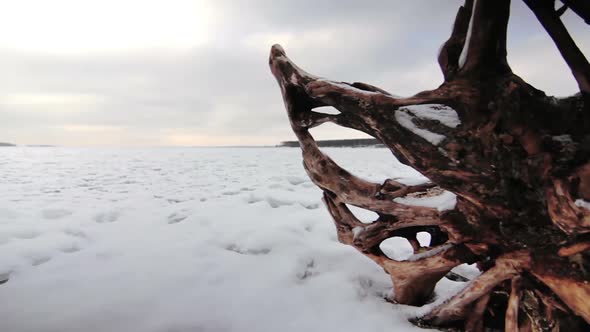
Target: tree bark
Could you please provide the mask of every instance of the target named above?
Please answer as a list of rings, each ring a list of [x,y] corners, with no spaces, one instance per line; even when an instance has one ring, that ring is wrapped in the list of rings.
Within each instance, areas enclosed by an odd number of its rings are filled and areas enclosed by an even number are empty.
[[[354,247],[384,269],[391,277],[394,289],[393,302],[420,306],[432,298],[435,285],[457,265],[477,262],[483,273],[456,295],[415,322],[425,326],[462,326],[466,330],[481,330],[489,326],[514,331],[520,328],[538,330],[561,328],[570,331],[583,331],[590,327],[589,281],[590,255],[590,111],[585,81],[589,76],[585,68],[586,58],[578,54],[557,14],[538,4],[545,1],[525,0],[553,38],[579,84],[581,94],[561,99],[547,96],[513,73],[506,59],[506,32],[510,1],[468,0],[458,11],[451,36],[444,44],[438,59],[446,81],[437,89],[422,92],[408,98],[397,98],[384,90],[365,83],[335,82],[306,73],[292,62],[280,46],[272,46],[269,65],[281,89],[291,125],[303,152],[304,167],[312,181],[323,190],[325,203],[335,223],[339,241]],[[326,122],[362,131],[381,141],[402,162],[414,168],[431,181],[426,184],[411,187],[390,179],[380,184],[369,182],[344,170],[319,149],[309,130]],[[435,187],[457,194],[455,209],[445,211],[399,203],[396,198],[428,191]],[[390,259],[378,248],[382,241],[395,236],[405,237],[417,252],[411,259],[400,261]],[[348,209],[347,204],[378,212],[379,218],[371,224],[361,223]],[[416,234],[421,231],[431,232],[434,241],[426,248],[418,248]],[[323,106],[334,106],[341,114],[324,114],[313,110]]]

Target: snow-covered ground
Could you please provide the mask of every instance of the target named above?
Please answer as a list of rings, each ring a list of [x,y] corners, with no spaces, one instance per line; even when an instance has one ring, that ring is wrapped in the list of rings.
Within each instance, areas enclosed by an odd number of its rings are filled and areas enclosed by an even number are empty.
[[[173,332],[232,331],[423,331],[406,320],[426,311],[465,284],[444,279],[438,284],[436,302],[421,308],[390,304],[383,299],[391,290],[390,280],[380,268],[351,248],[338,243],[331,219],[320,201],[320,191],[309,181],[302,167],[299,148],[173,148],[127,149],[3,148],[0,152],[0,281],[8,279],[0,288],[0,331],[12,332],[37,331]],[[398,163],[386,149],[343,149],[325,149],[337,162],[357,175],[380,182],[389,177],[408,182],[420,182],[418,174]],[[400,241],[389,241],[387,250],[398,257],[408,250]]]

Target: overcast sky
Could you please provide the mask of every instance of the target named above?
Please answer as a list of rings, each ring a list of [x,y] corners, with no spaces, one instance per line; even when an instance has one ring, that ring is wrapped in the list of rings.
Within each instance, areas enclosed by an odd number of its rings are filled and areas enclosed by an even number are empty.
[[[409,95],[438,86],[443,80],[436,61],[438,48],[448,37],[460,1],[404,0],[363,1],[335,0],[247,0],[16,0],[3,2],[0,12],[0,140],[23,144],[48,144],[72,146],[269,145],[293,139],[278,88],[268,68],[268,52],[272,44],[280,43],[295,62],[308,71],[334,80],[367,82],[399,95]],[[561,96],[578,91],[575,82],[551,41],[536,20],[520,0],[513,0],[508,49],[510,63],[514,71],[530,83],[550,94]],[[590,27],[568,11],[563,18],[585,54],[590,56]],[[313,131],[317,138],[357,137],[357,133],[328,126]]]

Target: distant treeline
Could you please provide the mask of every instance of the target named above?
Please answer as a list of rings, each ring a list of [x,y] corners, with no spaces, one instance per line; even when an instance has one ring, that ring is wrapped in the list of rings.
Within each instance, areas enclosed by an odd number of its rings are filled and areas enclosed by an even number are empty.
[[[383,147],[383,144],[376,139],[340,139],[338,140],[321,140],[317,141],[319,147]],[[298,141],[283,141],[277,146],[282,147],[298,147],[300,146]]]
[[[4,142],[0,142],[0,147],[14,147],[20,146],[18,145],[11,143]],[[56,147],[52,145],[46,145],[42,144],[40,145],[20,145],[21,148],[22,147]]]

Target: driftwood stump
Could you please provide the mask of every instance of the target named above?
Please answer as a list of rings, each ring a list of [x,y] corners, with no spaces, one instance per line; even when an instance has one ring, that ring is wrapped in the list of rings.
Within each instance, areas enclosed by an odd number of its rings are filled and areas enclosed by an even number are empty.
[[[570,8],[587,21],[590,17],[588,1],[562,1],[568,6],[555,10],[553,0],[524,0],[552,38],[579,85],[580,93],[566,98],[554,98],[535,88],[513,73],[506,59],[506,37],[510,0],[468,0],[458,11],[451,36],[443,46],[438,58],[445,80],[437,89],[421,92],[409,98],[398,98],[379,88],[363,83],[336,82],[308,74],[293,63],[279,45],[272,46],[269,65],[280,86],[292,128],[300,143],[306,171],[315,184],[322,189],[325,203],[335,222],[339,240],[354,247],[382,267],[391,277],[394,289],[393,302],[421,306],[432,297],[435,284],[457,266],[464,263],[477,263],[483,274],[467,283],[462,291],[414,322],[423,326],[443,326],[474,331],[490,328],[511,331],[589,331],[590,325],[590,104],[590,65],[559,19],[565,8]],[[308,130],[327,122],[362,131],[381,141],[402,162],[417,170],[432,182],[412,187],[389,179],[382,184],[369,182],[345,171],[319,149]],[[456,208],[446,211],[399,203],[396,198],[426,191],[434,186],[457,194]],[[411,260],[398,261],[388,258],[378,247],[383,241],[394,236],[406,237],[417,252],[427,252]],[[347,209],[348,204],[376,212],[380,217],[371,224],[362,223]],[[433,234],[430,246],[421,249],[415,234],[423,231]],[[324,106],[333,106],[340,114],[326,114],[312,110]]]

